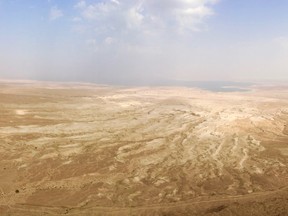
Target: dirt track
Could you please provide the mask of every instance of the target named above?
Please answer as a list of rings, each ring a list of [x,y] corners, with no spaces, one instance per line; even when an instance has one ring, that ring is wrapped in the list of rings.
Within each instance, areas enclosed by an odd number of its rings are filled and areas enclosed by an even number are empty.
[[[180,88],[137,88],[129,89],[79,84],[36,83],[23,84],[0,83],[0,138],[1,142],[0,183],[0,210],[5,215],[37,215],[42,214],[97,215],[109,214],[116,215],[246,215],[249,209],[256,215],[283,215],[287,212],[288,144],[287,126],[288,122],[288,90],[255,89],[251,92],[239,93],[212,93],[194,89]]]
[[[84,207],[62,207],[42,206],[22,204],[17,204],[10,209],[15,215],[20,214],[39,215],[43,214],[56,215],[84,215],[148,215],[164,215],[168,214],[173,215],[283,215],[287,215],[288,208],[287,205],[288,186],[274,191],[269,191],[243,195],[215,197],[201,197],[194,200],[180,201],[175,203],[165,204],[160,204],[138,207],[92,207],[88,208]],[[259,209],[259,205],[262,206],[269,205],[273,205],[274,209],[272,208],[267,210]]]

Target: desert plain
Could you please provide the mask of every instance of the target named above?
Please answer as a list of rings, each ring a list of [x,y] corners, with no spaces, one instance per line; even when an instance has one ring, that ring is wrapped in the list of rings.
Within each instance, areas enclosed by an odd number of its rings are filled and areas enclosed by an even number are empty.
[[[118,87],[80,83],[60,83],[28,81],[18,82],[0,81],[0,215],[150,215],[206,215],[210,216],[247,215],[271,215],[288,216],[288,86],[253,86],[249,91],[239,92],[211,92],[195,88],[173,87]]]

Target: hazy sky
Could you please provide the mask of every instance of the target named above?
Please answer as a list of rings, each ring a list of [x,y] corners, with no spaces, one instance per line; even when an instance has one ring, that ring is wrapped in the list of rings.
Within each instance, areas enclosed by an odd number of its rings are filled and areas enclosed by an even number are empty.
[[[0,0],[0,78],[84,81],[111,83],[120,83],[141,81],[146,82],[162,79],[193,80],[268,79],[288,80],[288,0],[84,0]]]

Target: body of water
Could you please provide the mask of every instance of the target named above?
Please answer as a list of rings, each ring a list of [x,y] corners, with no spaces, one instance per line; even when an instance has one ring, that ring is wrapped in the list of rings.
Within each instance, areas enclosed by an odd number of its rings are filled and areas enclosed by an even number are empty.
[[[152,86],[177,86],[188,87],[199,88],[205,90],[216,92],[241,92],[250,91],[250,87],[254,84],[253,83],[245,82],[222,81],[166,81],[162,82],[159,82]]]

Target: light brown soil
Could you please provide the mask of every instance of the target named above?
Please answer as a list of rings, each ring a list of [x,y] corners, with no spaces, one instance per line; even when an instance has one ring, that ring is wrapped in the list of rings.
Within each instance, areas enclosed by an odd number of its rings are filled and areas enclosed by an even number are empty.
[[[181,88],[118,88],[81,84],[31,83],[0,83],[0,215],[185,215],[288,215],[288,92],[285,88],[269,90],[262,88],[243,93],[213,93],[195,89]]]

